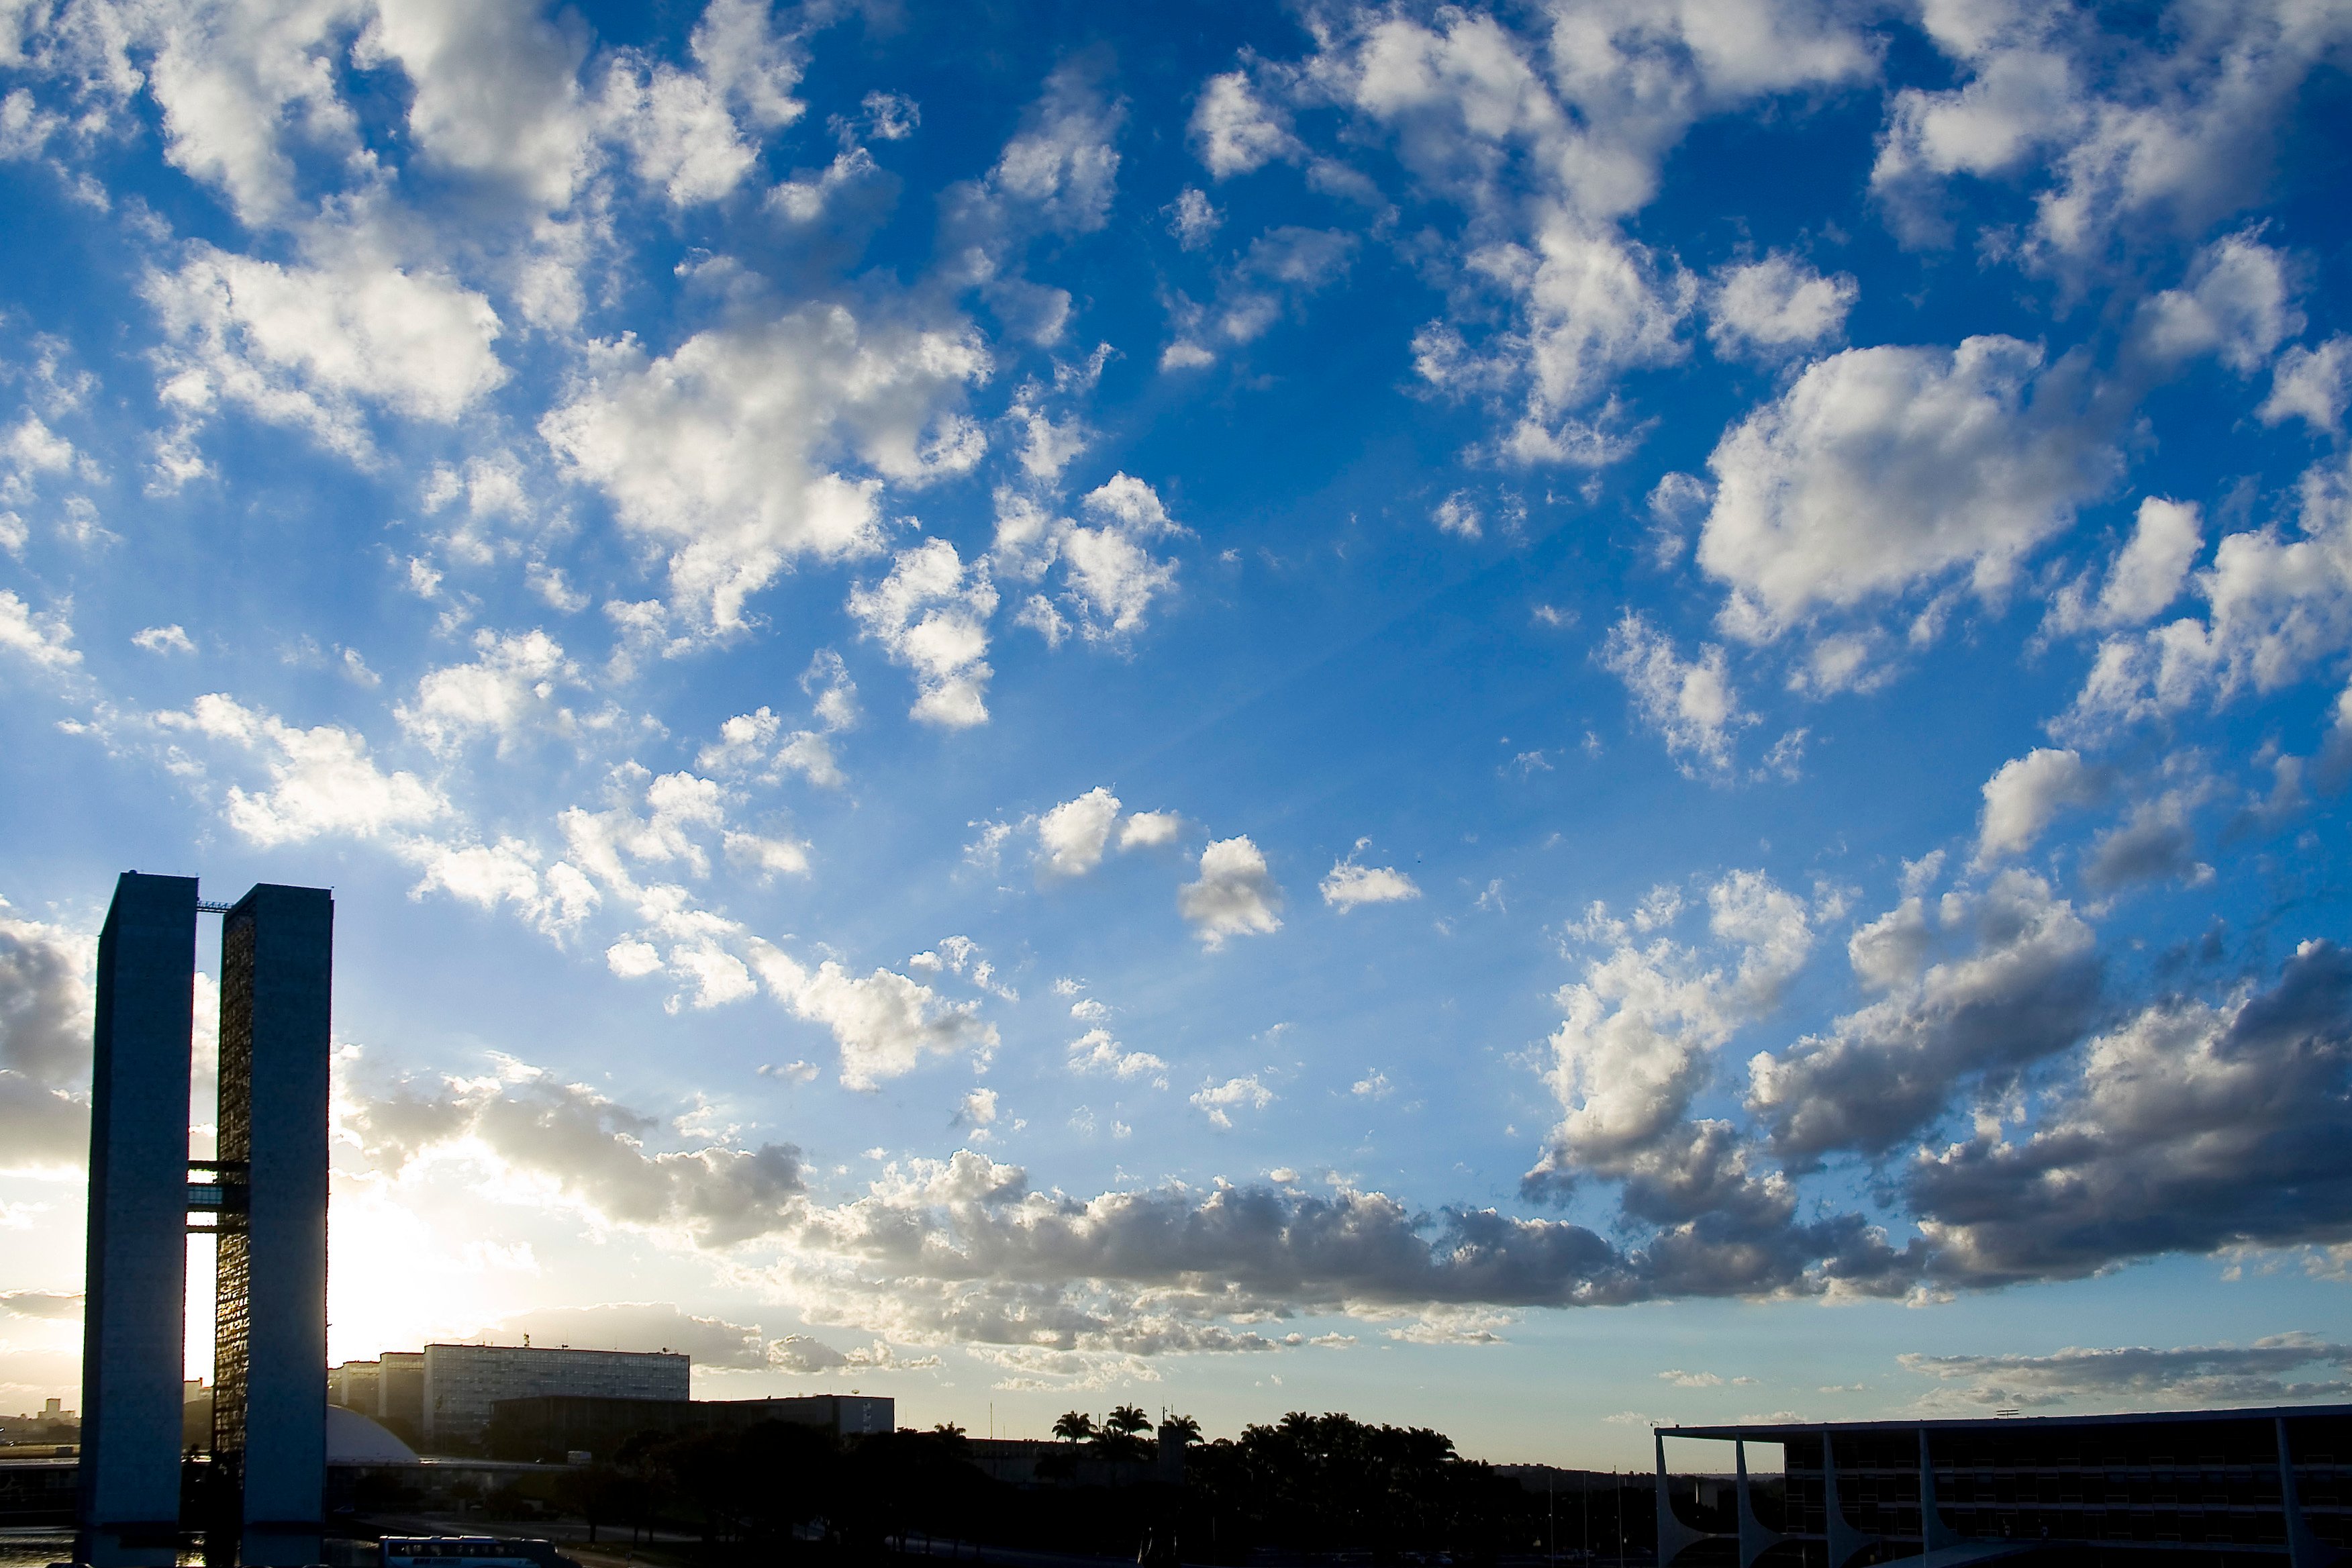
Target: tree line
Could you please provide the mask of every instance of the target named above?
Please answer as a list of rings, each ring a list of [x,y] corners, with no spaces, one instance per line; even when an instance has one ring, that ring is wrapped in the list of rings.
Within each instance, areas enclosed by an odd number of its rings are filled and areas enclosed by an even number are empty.
[[[1092,1553],[1150,1562],[1247,1563],[1254,1552],[1360,1554],[1375,1562],[1612,1561],[1612,1552],[1582,1558],[1582,1544],[1645,1550],[1651,1530],[1645,1488],[1582,1493],[1566,1514],[1560,1500],[1461,1454],[1441,1431],[1364,1423],[1346,1415],[1293,1413],[1231,1437],[1202,1442],[1198,1423],[1180,1414],[1154,1423],[1130,1405],[1099,1418],[1069,1411],[1053,1427],[1067,1461],[1038,1466],[1039,1484],[1012,1485],[985,1474],[964,1431],[952,1426],[838,1438],[824,1428],[772,1421],[738,1430],[637,1434],[604,1462],[569,1473],[555,1501],[600,1534],[694,1533],[709,1561],[866,1558],[919,1540]]]

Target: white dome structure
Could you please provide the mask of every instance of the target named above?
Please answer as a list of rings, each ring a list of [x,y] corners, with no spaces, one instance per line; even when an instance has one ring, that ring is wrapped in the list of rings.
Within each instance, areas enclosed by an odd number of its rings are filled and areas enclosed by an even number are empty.
[[[373,1419],[346,1407],[330,1405],[326,1409],[325,1447],[328,1466],[413,1465],[420,1462],[417,1454],[403,1440]]]

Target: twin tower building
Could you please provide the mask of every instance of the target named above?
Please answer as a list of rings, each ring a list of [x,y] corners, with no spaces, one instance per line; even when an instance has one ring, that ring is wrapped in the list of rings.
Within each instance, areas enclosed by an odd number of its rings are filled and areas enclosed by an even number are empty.
[[[327,890],[260,884],[231,906],[200,902],[196,879],[123,873],[100,936],[98,959],[77,1561],[95,1568],[166,1568],[176,1561],[183,1519],[183,1375],[188,1234],[215,1235],[214,1456],[191,1505],[205,1531],[211,1561],[287,1568],[320,1562],[325,1458],[328,1144],[332,899]],[[188,1159],[194,982],[199,913],[221,915],[217,1154],[211,1162]]]

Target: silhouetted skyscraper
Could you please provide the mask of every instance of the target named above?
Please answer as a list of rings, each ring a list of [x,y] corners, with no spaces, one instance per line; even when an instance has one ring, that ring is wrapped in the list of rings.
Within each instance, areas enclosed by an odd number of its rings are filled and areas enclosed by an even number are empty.
[[[82,1447],[79,1476],[77,1559],[100,1568],[173,1564],[178,1543],[185,1279],[186,1165],[197,895],[195,879],[123,874],[99,941],[85,1298]]]
[[[207,1527],[236,1531],[238,1561],[254,1568],[295,1568],[319,1560],[324,1479],[326,1211],[332,901],[326,890],[260,885],[224,914],[217,1159],[187,1161],[196,881],[125,873],[101,936],[95,1049],[84,1372],[84,1436],[77,1557],[95,1568],[164,1568],[176,1559],[186,1231],[198,1228],[217,1237],[214,1449],[216,1512]],[[190,1226],[188,1214],[215,1215],[212,1226]]]

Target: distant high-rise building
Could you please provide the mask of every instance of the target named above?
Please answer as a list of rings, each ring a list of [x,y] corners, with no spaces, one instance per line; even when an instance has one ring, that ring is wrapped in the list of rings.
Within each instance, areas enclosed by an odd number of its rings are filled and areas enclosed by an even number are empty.
[[[424,1351],[423,1438],[428,1452],[478,1445],[497,1401],[539,1395],[571,1394],[638,1400],[688,1400],[690,1395],[690,1357],[683,1353],[652,1352],[459,1344],[428,1344]]]
[[[235,906],[199,905],[194,879],[123,874],[100,938],[95,1037],[84,1351],[84,1429],[76,1556],[94,1568],[169,1568],[179,1549],[186,1233],[216,1237],[215,1359],[211,1440],[225,1513],[210,1523],[237,1535],[236,1558],[249,1568],[294,1568],[318,1560],[323,1504],[328,1079],[333,901],[326,890],[258,885]],[[200,908],[225,915],[221,971],[219,1148],[214,1161],[187,1160],[195,920]]]

